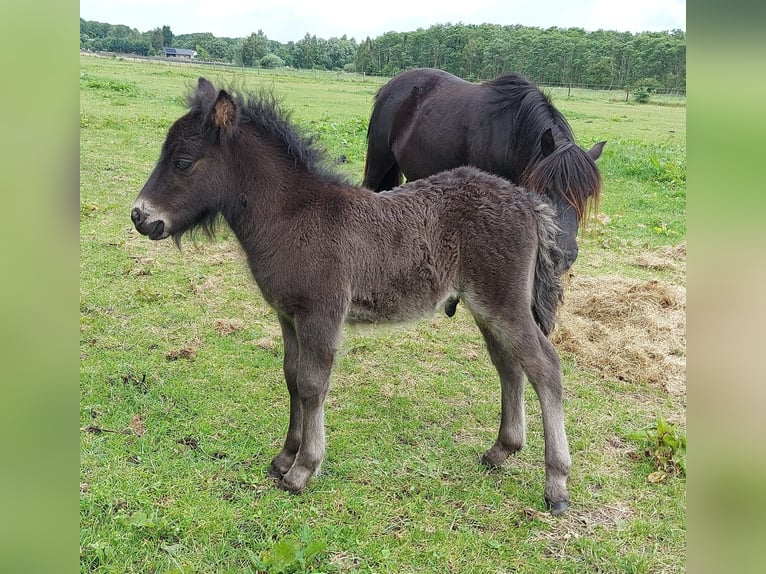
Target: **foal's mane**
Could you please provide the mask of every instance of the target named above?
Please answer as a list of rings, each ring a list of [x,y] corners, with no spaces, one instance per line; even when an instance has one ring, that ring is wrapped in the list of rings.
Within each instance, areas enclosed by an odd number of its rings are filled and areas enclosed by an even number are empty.
[[[552,104],[550,96],[539,89],[525,77],[518,74],[507,74],[481,84],[492,89],[497,95],[489,101],[497,107],[495,114],[497,118],[509,113],[513,114],[506,152],[514,148],[520,168],[519,184],[541,192],[556,189],[577,212],[580,223],[586,221],[588,212],[597,208],[601,187],[601,176],[593,160],[575,143],[573,133],[567,120]],[[557,147],[550,155],[544,156],[540,143],[543,134],[550,127],[557,140]]]
[[[316,145],[317,137],[305,134],[292,120],[291,112],[283,108],[282,103],[270,88],[261,88],[256,91],[242,89],[236,86],[231,85],[224,88],[232,97],[239,111],[239,122],[241,126],[249,126],[257,132],[260,137],[265,137],[275,144],[293,164],[295,168],[344,184],[348,183],[346,178],[333,169],[324,149]],[[218,91],[213,97],[198,90],[189,95],[188,103],[191,112],[200,111],[203,115],[213,107]]]
[[[260,137],[268,140],[292,163],[294,168],[336,183],[347,184],[347,178],[333,170],[327,161],[325,151],[314,144],[316,138],[304,135],[295,124],[290,121],[290,113],[283,108],[271,89],[262,89],[256,92],[244,90],[230,84],[224,89],[232,98],[238,111],[238,121],[241,128],[254,130]],[[210,116],[213,111],[220,91],[208,83],[204,84],[200,83],[197,89],[191,90],[187,98],[189,113],[200,116],[204,130],[212,130]],[[208,237],[212,238],[221,219],[221,208],[209,210],[194,224],[184,231],[173,235],[174,242],[180,249],[182,236],[187,233],[193,237],[200,230]]]

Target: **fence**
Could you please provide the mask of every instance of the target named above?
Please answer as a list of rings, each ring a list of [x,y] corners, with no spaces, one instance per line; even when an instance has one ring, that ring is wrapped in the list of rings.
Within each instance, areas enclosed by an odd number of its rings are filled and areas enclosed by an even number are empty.
[[[249,74],[277,77],[307,78],[368,83],[383,85],[390,78],[340,71],[332,71],[313,69],[301,69],[285,67],[277,68],[247,68],[229,63],[181,58],[167,58],[163,56],[144,56],[133,54],[123,54],[111,52],[90,52],[81,50],[80,54],[86,56],[146,62],[151,64],[184,67],[207,67],[246,71]],[[538,87],[558,98],[571,97],[590,99],[597,97],[617,101],[631,101],[633,87],[624,88],[594,85],[538,83]],[[664,103],[674,105],[686,105],[686,89],[652,89],[651,101],[655,103]]]

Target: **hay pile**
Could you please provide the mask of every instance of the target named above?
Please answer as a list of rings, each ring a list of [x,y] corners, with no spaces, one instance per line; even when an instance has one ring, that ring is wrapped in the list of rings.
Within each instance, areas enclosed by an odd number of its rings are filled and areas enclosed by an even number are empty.
[[[565,302],[559,310],[559,320],[551,338],[560,351],[572,353],[580,364],[601,372],[608,377],[631,381],[645,381],[661,385],[672,395],[685,395],[686,347],[686,296],[684,288],[656,280],[642,281],[618,276],[592,277],[574,276],[565,290]]]

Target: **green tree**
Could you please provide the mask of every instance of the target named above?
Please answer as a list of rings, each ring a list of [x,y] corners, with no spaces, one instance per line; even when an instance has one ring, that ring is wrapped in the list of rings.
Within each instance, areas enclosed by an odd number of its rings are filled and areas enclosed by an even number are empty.
[[[173,47],[174,36],[172,32],[170,26],[164,25],[161,30],[162,36],[162,40],[163,46],[168,47]]]
[[[210,55],[204,46],[200,44],[197,44],[194,49],[197,53],[196,58],[203,61],[210,61],[211,59]]]
[[[158,54],[162,53],[164,44],[164,39],[161,28],[156,28],[150,32],[148,39],[154,53],[154,54]]]
[[[269,53],[269,41],[261,29],[257,33],[252,34],[243,41],[242,48],[242,52],[241,61],[244,66],[253,67],[259,64],[261,59]]]
[[[223,62],[232,62],[234,57],[234,49],[232,43],[220,38],[215,38],[205,46],[206,50],[211,60]]]
[[[354,62],[357,72],[367,74],[373,73],[372,42],[372,41],[368,36],[365,41],[360,44],[356,51]]]
[[[296,43],[296,47],[294,61],[295,66],[302,69],[312,69],[320,67],[320,56],[319,41],[316,36],[311,36],[307,32],[303,39]]]
[[[266,68],[275,68],[284,66],[284,61],[280,58],[274,54],[268,54],[260,60],[261,67]]]
[[[355,42],[348,39],[345,35],[340,38],[330,38],[325,45],[326,58],[329,65],[329,69],[338,70],[343,69],[346,64],[353,62],[356,50]]]
[[[301,68],[344,69],[351,63],[359,73],[391,76],[408,68],[429,66],[440,68],[470,80],[486,80],[508,72],[520,73],[539,83],[586,85],[625,89],[628,93],[641,81],[651,78],[655,90],[686,90],[686,36],[684,31],[631,33],[606,30],[587,32],[580,28],[542,28],[523,26],[440,24],[411,31],[386,33],[359,43],[344,36],[327,40],[308,33],[298,42],[281,43],[269,40],[261,30],[245,38],[217,38],[210,32],[175,36],[168,26],[141,33],[126,26],[87,21],[80,18],[80,46],[85,49],[145,54],[158,53],[163,46],[196,49],[200,55],[217,61],[234,62],[248,66],[258,66],[266,55],[273,54],[287,65]]]

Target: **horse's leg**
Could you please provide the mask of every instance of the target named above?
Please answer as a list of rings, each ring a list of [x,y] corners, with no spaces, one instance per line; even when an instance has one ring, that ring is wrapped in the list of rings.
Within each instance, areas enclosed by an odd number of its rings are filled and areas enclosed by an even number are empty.
[[[489,467],[499,467],[506,459],[510,455],[521,449],[525,443],[525,413],[523,397],[524,385],[524,374],[517,362],[491,330],[487,327],[479,325],[491,359],[499,374],[501,385],[501,421],[497,439],[491,448],[485,452],[481,461]]]
[[[302,429],[302,408],[297,384],[299,352],[297,337],[293,324],[287,319],[280,317],[284,346],[284,355],[283,370],[289,394],[290,406],[290,415],[288,431],[283,447],[277,456],[272,460],[268,475],[273,478],[282,479],[292,466],[301,443]]]
[[[545,492],[545,502],[552,514],[557,515],[562,513],[569,507],[569,496],[566,485],[571,465],[571,460],[564,423],[563,404],[563,389],[561,369],[558,356],[552,344],[535,325],[535,332],[529,333],[525,339],[527,350],[521,357],[522,366],[540,401],[544,432],[546,473]]]
[[[295,318],[295,330],[299,352],[296,377],[297,391],[302,419],[300,426],[302,433],[299,447],[292,466],[284,475],[280,487],[292,492],[300,492],[304,490],[310,477],[318,471],[325,454],[324,403],[329,386],[329,381],[338,342],[342,320],[331,319],[332,314],[314,314]]]
[[[377,191],[381,191],[394,189],[402,184],[402,174],[398,163],[394,162],[383,177],[381,182],[378,186]]]

